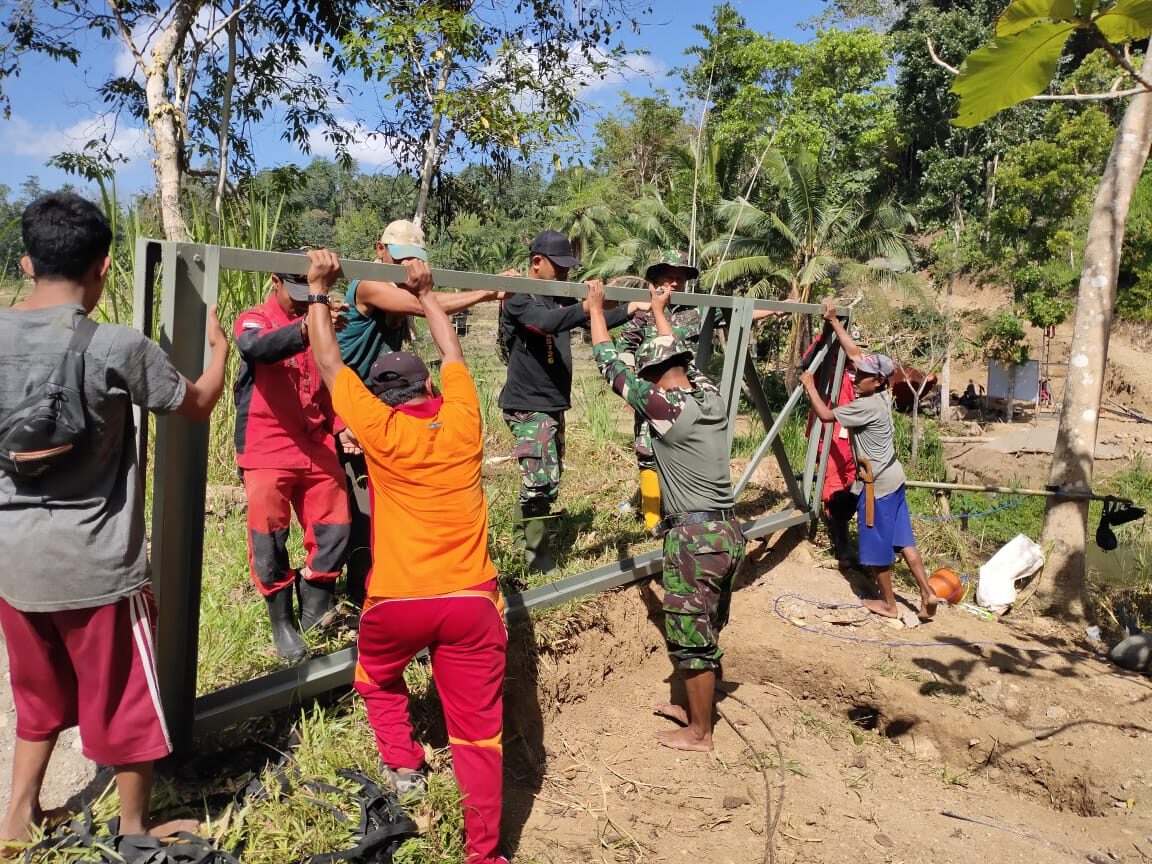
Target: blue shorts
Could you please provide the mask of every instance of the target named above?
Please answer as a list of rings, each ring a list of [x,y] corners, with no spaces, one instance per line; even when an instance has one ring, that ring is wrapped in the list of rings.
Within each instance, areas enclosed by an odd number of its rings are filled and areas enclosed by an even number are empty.
[[[901,487],[896,491],[874,501],[874,525],[870,529],[866,524],[866,496],[862,490],[857,503],[859,561],[864,566],[887,567],[893,563],[896,552],[906,547],[914,547],[915,543],[905,493],[905,486]]]

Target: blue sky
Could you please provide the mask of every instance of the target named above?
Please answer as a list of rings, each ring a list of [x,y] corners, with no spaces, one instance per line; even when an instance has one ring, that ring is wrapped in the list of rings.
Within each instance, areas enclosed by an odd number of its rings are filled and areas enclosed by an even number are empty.
[[[33,56],[24,58],[20,77],[3,82],[11,98],[12,116],[0,121],[0,183],[16,191],[30,175],[38,175],[44,188],[52,188],[69,179],[63,172],[45,165],[46,160],[61,150],[75,149],[99,133],[114,134],[118,147],[131,161],[118,170],[117,179],[121,192],[150,188],[153,180],[144,130],[106,115],[94,89],[116,68],[123,68],[125,58],[119,42],[102,41],[94,36],[91,43],[83,46],[81,68]],[[590,107],[584,116],[589,125],[615,108],[623,91],[641,95],[661,86],[674,94],[677,83],[670,70],[685,62],[684,49],[700,40],[692,25],[709,21],[713,3],[688,0],[653,0],[654,11],[639,35],[627,35],[628,46],[650,52],[634,64],[635,70],[620,80],[595,86],[584,94]],[[819,0],[731,0],[755,30],[805,42],[813,32],[797,26],[823,11],[825,4]],[[259,167],[306,163],[310,158],[280,139],[273,128],[258,131],[256,152]],[[356,152],[362,171],[390,170],[379,148],[367,143]],[[317,135],[313,155],[331,155],[321,138]]]

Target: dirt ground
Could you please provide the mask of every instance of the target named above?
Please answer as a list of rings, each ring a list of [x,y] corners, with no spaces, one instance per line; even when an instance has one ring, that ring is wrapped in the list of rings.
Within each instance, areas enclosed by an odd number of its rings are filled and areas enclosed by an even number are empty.
[[[745,743],[724,719],[718,724],[714,754],[689,754],[663,749],[650,736],[668,723],[650,714],[650,706],[669,696],[669,671],[656,624],[646,613],[655,599],[636,587],[620,594],[612,625],[542,674],[542,691],[569,695],[543,726],[544,773],[508,790],[511,822],[523,825],[518,857],[548,862],[621,861],[703,861],[744,864],[764,859],[767,788],[770,792],[776,862],[856,862],[1128,861],[1152,860],[1152,681],[1116,672],[1043,619],[1014,625],[981,621],[959,608],[942,608],[937,621],[911,629],[893,629],[874,619],[857,625],[831,623],[853,615],[798,598],[851,604],[855,595],[840,572],[814,567],[805,542],[781,562],[772,552],[756,566],[757,581],[736,594],[730,626],[723,633],[725,679],[733,694],[718,706],[768,765],[768,787]],[[774,742],[783,750],[782,773]]]

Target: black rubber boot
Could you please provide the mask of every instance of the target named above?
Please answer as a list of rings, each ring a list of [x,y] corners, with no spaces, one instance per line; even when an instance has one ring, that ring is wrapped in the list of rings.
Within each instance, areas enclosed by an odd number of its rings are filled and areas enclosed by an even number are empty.
[[[550,507],[546,502],[542,505],[528,504],[522,508],[523,518],[522,522],[525,545],[525,557],[527,565],[530,570],[544,574],[550,574],[558,569],[550,549],[549,526]]]
[[[273,639],[277,655],[290,663],[295,663],[304,659],[308,652],[307,646],[295,626],[294,615],[294,596],[293,586],[289,585],[273,594],[265,596],[265,600],[271,625]]]
[[[523,505],[518,501],[514,507],[512,522],[512,549],[522,552],[525,548],[525,534]]]
[[[296,582],[300,608],[299,620],[301,631],[306,632],[318,626],[325,627],[330,626],[335,616],[335,581],[311,581],[301,576],[298,571]]]

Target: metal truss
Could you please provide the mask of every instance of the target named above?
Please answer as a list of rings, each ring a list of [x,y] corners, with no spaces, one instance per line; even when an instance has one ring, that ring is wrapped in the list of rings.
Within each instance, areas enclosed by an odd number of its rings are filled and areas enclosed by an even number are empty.
[[[194,735],[217,730],[351,683],[356,655],[353,646],[198,697],[196,682],[209,428],[175,416],[156,416],[151,478],[153,497],[151,558],[159,610],[156,653],[160,691],[175,749],[189,750]],[[216,302],[221,271],[307,273],[309,262],[305,255],[143,239],[136,242],[133,326],[156,338],[181,373],[194,380],[205,368],[208,353],[205,329],[207,308]],[[821,315],[822,305],[762,300],[676,291],[671,303],[730,310],[720,387],[728,408],[730,445],[742,394],[746,394],[768,432],[734,486],[737,498],[769,450],[779,465],[792,506],[742,526],[750,540],[810,522],[818,516],[831,426],[814,423],[809,433],[805,464],[799,473],[791,465],[778,433],[803,394],[802,386],[794,389],[777,417],[772,415],[759,373],[749,354],[754,309]],[[660,571],[662,552],[653,550],[506,597],[510,620],[585,595],[629,584]],[[437,287],[453,290],[494,290],[583,299],[587,294],[585,285],[435,269],[431,270]],[[341,259],[345,277],[400,282],[406,277],[402,266]],[[844,366],[843,352],[824,346],[807,366],[834,363],[836,383]],[[712,352],[712,316],[706,314],[699,352],[699,364],[706,367]],[[613,286],[606,288],[607,298],[624,302],[649,299],[646,291]],[[138,415],[140,465],[147,466],[148,414]],[[155,275],[160,268],[160,296],[157,304]]]

